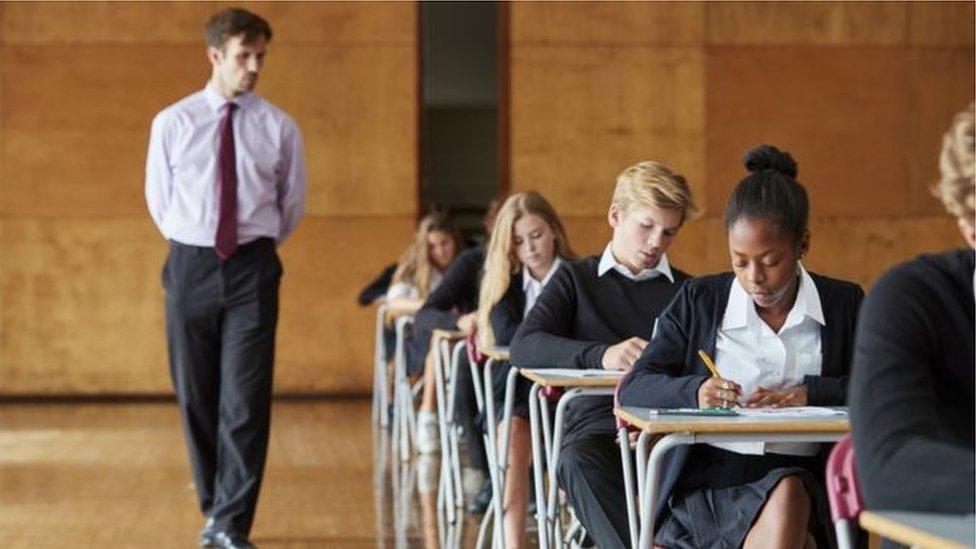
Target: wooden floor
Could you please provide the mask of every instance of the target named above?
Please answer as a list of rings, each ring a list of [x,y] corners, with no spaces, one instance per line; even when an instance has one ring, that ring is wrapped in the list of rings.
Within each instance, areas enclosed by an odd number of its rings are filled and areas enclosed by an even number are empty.
[[[0,404],[0,548],[115,547],[192,548],[202,523],[195,498],[177,411],[173,403]],[[436,488],[437,460],[411,465],[392,476],[382,439],[371,432],[369,400],[278,402],[274,407],[268,463],[252,538],[259,547],[439,547],[435,491],[422,495],[415,488],[418,474],[432,478]],[[476,524],[470,517],[462,528],[459,546],[473,547]],[[407,485],[408,491],[393,490],[394,484]]]

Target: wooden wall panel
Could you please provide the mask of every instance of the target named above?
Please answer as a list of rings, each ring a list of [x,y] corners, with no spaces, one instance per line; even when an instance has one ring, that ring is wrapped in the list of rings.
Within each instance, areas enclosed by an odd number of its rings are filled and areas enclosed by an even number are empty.
[[[973,48],[976,29],[973,24],[976,5],[972,2],[910,2],[909,7],[909,44],[914,45]]]
[[[137,392],[167,389],[168,379],[162,325],[163,321],[161,271],[166,246],[149,222],[131,216],[112,219],[3,219],[2,227],[3,262],[0,268],[0,292],[4,330],[0,337],[0,392],[57,392],[80,393],[104,391]]]
[[[417,103],[406,99],[416,94],[416,53],[412,47],[400,46],[357,47],[305,46],[278,45],[274,50],[260,84],[263,93],[299,121],[305,143],[309,181],[308,210],[311,215],[354,217],[365,215],[412,215],[416,212],[414,183],[417,171],[416,121]]]
[[[416,9],[412,2],[381,1],[373,2],[283,2],[274,1],[270,2],[217,2],[218,7],[241,7],[259,13],[271,23],[274,33],[273,44],[328,44],[335,45],[392,44],[412,47],[416,42]]]
[[[552,44],[675,45],[700,45],[704,35],[704,5],[699,2],[653,2],[582,1],[578,2],[524,2],[511,4],[511,39],[514,44]]]
[[[409,243],[414,224],[413,216],[395,217],[366,217],[358,219],[308,218],[296,233],[294,241],[287,243],[281,254],[286,273],[282,288],[276,378],[276,390],[290,392],[319,391],[357,392],[370,389],[372,381],[372,358],[375,309],[358,307],[355,301],[360,289],[390,263],[396,260]]]
[[[151,120],[157,110],[202,86],[208,75],[202,50],[195,46],[147,46],[129,45],[122,47],[52,45],[48,46],[4,46],[2,54],[4,125],[0,155],[0,175],[3,181],[0,209],[4,215],[74,216],[81,215],[141,215],[146,211],[143,195],[145,160]]]
[[[199,44],[202,50],[203,30],[206,20],[214,10],[214,2],[4,2],[3,37],[5,44],[30,45],[111,43],[116,44],[177,44],[188,43]]]
[[[702,180],[703,139],[703,62],[700,50],[691,48],[513,47],[511,108],[512,190],[535,188],[550,198],[562,214],[574,216],[601,215],[611,195],[616,176],[626,167],[642,160],[659,160],[685,175],[697,189]]]
[[[910,185],[910,214],[943,214],[944,210],[941,201],[933,198],[929,188],[939,179],[938,157],[942,144],[942,136],[948,128],[953,116],[976,98],[974,86],[974,53],[971,45],[967,48],[918,48],[910,51],[909,95],[910,129],[909,133],[910,145],[908,152],[908,173]]]
[[[170,391],[163,325],[163,291],[160,277],[167,246],[148,220],[128,217],[97,219],[5,219],[0,226],[3,261],[0,267],[0,299],[4,329],[0,336],[0,394],[65,393],[165,393]],[[412,217],[396,218],[325,219],[308,217],[280,251],[286,272],[282,284],[276,379],[277,391],[356,391],[367,387],[371,381],[372,309],[354,304],[360,288],[403,250],[413,224]],[[336,260],[355,256],[355,261]]]
[[[843,49],[802,47],[754,48],[710,48],[707,60],[707,159],[708,205],[710,211],[721,212],[732,187],[746,174],[741,159],[746,150],[760,143],[772,143],[791,152],[799,163],[799,180],[806,185],[817,215],[865,216],[906,214],[908,209],[908,167],[906,157],[910,141],[907,51],[897,49],[848,47]]]
[[[710,2],[706,5],[707,23],[707,42],[711,45],[797,45],[801,44],[834,45],[870,44],[891,45],[903,43],[907,30],[909,4],[901,2]]]

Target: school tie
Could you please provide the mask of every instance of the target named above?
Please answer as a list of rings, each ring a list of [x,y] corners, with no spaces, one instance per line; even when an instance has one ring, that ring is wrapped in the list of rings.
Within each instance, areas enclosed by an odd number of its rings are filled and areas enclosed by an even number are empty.
[[[237,180],[235,147],[232,118],[237,105],[231,102],[224,105],[225,112],[220,125],[220,132],[218,186],[218,223],[215,241],[215,252],[222,261],[227,259],[237,250]]]

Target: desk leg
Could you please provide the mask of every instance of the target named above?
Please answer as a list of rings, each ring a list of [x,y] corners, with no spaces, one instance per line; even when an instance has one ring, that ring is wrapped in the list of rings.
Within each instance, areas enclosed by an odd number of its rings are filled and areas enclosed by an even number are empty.
[[[486,449],[493,491],[492,500],[492,506],[494,510],[493,537],[492,546],[504,549],[504,544],[502,523],[503,511],[503,501],[501,473],[499,466],[498,444],[496,435],[496,431],[493,427],[495,415],[492,380],[491,379],[491,368],[495,361],[490,357],[485,364],[483,375],[484,401],[486,412],[486,428],[489,445]]]
[[[449,341],[444,339],[438,339],[434,348],[435,390],[441,450],[440,481],[438,499],[439,506],[443,505],[448,523],[455,523],[455,497],[453,492],[454,484],[451,473],[451,461],[448,437],[448,412],[449,404],[446,398],[445,365],[446,359],[449,355]]]
[[[456,404],[457,382],[458,378],[457,374],[462,353],[466,352],[466,344],[463,340],[455,344],[452,352],[450,373],[448,385],[448,415],[450,454],[450,464],[454,481],[455,505],[459,510],[464,505],[462,475],[460,463],[459,444],[459,431],[456,421]]]
[[[643,498],[646,486],[645,485],[646,470],[644,465],[647,463],[649,450],[648,447],[652,437],[642,430],[637,442],[635,459],[637,476],[637,483],[638,503],[643,502]],[[640,507],[638,507],[638,518],[640,518]]]
[[[503,405],[503,416],[501,424],[498,426],[501,432],[500,451],[500,456],[498,457],[499,469],[499,492],[498,497],[501,502],[503,510],[505,508],[504,499],[507,482],[508,468],[508,456],[510,445],[510,429],[514,399],[515,384],[519,374],[517,368],[511,367],[507,375],[506,382],[506,387]],[[498,519],[502,526],[500,530],[503,536],[505,535],[504,528],[504,515]],[[488,424],[493,428],[493,418]]]
[[[654,529],[654,512],[656,498],[659,487],[660,466],[666,452],[677,446],[694,443],[695,439],[691,433],[674,433],[664,437],[655,444],[651,450],[647,463],[646,486],[642,500],[641,515],[641,529],[639,539],[639,549],[651,549],[653,543]]]
[[[637,535],[637,517],[631,456],[628,432],[626,427],[620,427],[618,430],[618,445],[620,449],[622,470],[623,472],[628,521],[628,526],[632,549],[636,549]]]
[[[553,543],[555,547],[563,547],[561,531],[557,526],[557,510],[558,478],[557,473],[558,461],[562,439],[565,410],[568,403],[581,392],[581,388],[570,388],[564,393],[558,402],[554,422],[552,443],[548,465],[548,473],[550,481],[547,502],[547,520],[553,529],[552,534]]]
[[[543,452],[540,446],[546,443],[540,440],[540,399],[545,398],[540,395],[540,388],[539,384],[532,384],[529,396],[531,444],[532,442],[534,480],[537,507],[536,516],[538,528],[539,549],[548,549],[547,531],[548,527],[545,508],[542,504],[545,497],[543,485]],[[547,423],[544,419],[541,423]]]

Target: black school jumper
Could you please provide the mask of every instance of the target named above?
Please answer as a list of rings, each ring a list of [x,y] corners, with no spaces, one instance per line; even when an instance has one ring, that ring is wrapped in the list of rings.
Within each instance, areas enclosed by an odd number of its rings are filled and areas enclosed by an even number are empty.
[[[733,273],[724,273],[690,280],[660,318],[656,335],[632,369],[621,382],[620,405],[650,407],[699,407],[697,390],[711,375],[698,356],[698,350],[702,349],[711,356],[715,356],[717,334],[725,313],[734,277]],[[851,361],[857,312],[864,294],[856,284],[809,273],[819,294],[825,323],[821,328],[822,371],[820,376],[807,376],[804,380],[810,405],[843,405],[846,401],[846,390]],[[695,483],[705,486],[731,486],[748,483],[752,477],[773,466],[771,458],[741,455],[717,449],[682,446],[670,452],[663,462],[658,500],[654,503],[658,526],[674,489],[694,475]],[[704,451],[710,452],[711,462],[721,458],[722,467],[709,467],[698,458],[696,467],[685,467],[690,457]]]
[[[635,336],[649,341],[657,317],[689,276],[672,267],[674,282],[662,275],[647,280],[635,281],[612,269],[601,277],[597,275],[600,255],[564,264],[547,284],[514,336],[511,347],[511,361],[519,367],[538,368],[602,368],[602,358],[607,348]],[[578,397],[566,409],[564,437],[557,472],[557,478],[591,537],[602,548],[629,547],[622,472],[615,437],[612,397]]]
[[[859,479],[866,505],[870,508],[964,514],[973,513],[976,488],[974,437],[974,296],[973,291],[974,251],[970,249],[918,257],[889,271],[875,284],[865,301],[857,333],[850,391],[852,422]]]

